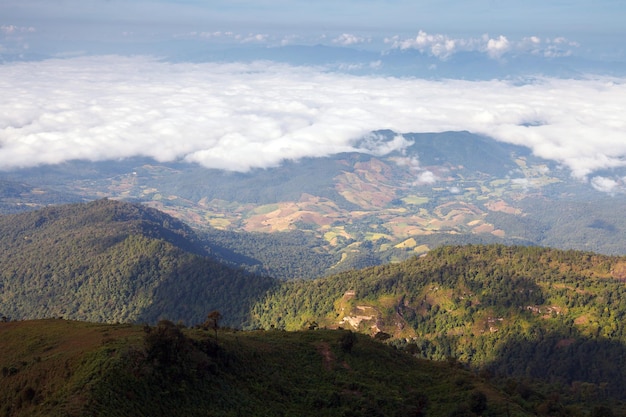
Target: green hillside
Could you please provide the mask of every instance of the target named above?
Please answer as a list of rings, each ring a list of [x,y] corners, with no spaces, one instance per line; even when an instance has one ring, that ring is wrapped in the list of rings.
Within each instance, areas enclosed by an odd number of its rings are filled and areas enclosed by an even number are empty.
[[[599,401],[606,395],[626,400],[623,383],[626,379],[626,328],[623,321],[626,316],[626,258],[604,256],[586,252],[564,251],[536,247],[470,246],[444,247],[402,263],[349,272],[311,281],[291,281],[272,292],[254,308],[255,317],[263,328],[299,329],[313,322],[322,327],[334,328],[341,327],[383,337],[392,336],[391,343],[420,357],[439,360],[454,358],[469,367],[499,377],[522,377],[568,387],[569,396],[576,399],[583,384],[589,397]]]
[[[209,310],[223,311],[227,322],[240,326],[247,322],[250,305],[274,283],[273,279],[255,276],[228,267],[211,257],[193,231],[179,221],[159,211],[141,206],[108,200],[99,200],[91,203],[51,207],[37,211],[0,217],[0,314],[13,319],[61,317],[71,319],[104,322],[155,322],[163,317],[191,322],[202,321]]]
[[[36,321],[0,323],[0,415],[10,417],[101,416],[274,416],[531,416],[536,406],[503,392],[483,379],[450,363],[420,360],[366,337],[343,331],[314,331],[292,332],[272,331],[234,332],[219,330],[216,340],[213,331],[181,328],[170,322],[161,322],[155,327],[95,324],[52,319]],[[536,393],[538,405],[547,401]]]

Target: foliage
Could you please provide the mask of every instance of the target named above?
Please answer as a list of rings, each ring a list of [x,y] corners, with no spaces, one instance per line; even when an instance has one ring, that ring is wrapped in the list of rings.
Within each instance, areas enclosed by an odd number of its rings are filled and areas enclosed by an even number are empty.
[[[354,346],[358,339],[357,338],[355,334],[350,330],[348,330],[342,333],[344,334],[340,337],[339,342],[340,347],[343,352],[347,353],[351,353]]]
[[[163,213],[141,206],[109,200],[100,200],[91,203],[52,207],[38,211],[0,217],[0,244],[3,249],[0,253],[0,313],[12,319],[58,317],[84,320],[113,322],[142,321],[153,323],[164,317],[193,322],[201,321],[208,310],[217,309],[224,312],[227,324],[240,325],[248,322],[249,305],[275,283],[272,278],[256,276],[228,267],[211,257],[193,231],[182,223]]]
[[[329,253],[323,246],[327,243],[313,234],[300,231],[290,231],[270,234],[266,233],[250,233],[241,231],[237,232],[214,229],[210,229],[202,234],[212,254],[218,256],[220,260],[233,264],[254,273],[267,275],[283,280],[325,275],[339,259],[337,254]]]
[[[266,334],[279,341],[283,330],[313,329],[316,335],[328,328],[343,327],[346,331],[333,333],[329,348],[335,357],[348,358],[361,351],[363,338],[355,332],[366,333],[418,358],[441,361],[453,367],[464,367],[505,387],[509,396],[520,396],[525,408],[541,415],[563,415],[579,408],[580,413],[601,413],[605,403],[618,415],[617,401],[626,400],[622,383],[626,378],[626,326],[626,258],[529,246],[477,245],[445,246],[402,262],[349,271],[323,278],[281,281],[230,268],[211,256],[229,251],[216,244],[207,246],[191,229],[168,215],[137,205],[101,199],[91,203],[48,208],[40,211],[0,217],[0,316],[8,319],[60,317],[97,321],[128,321],[160,323],[147,333],[142,345],[128,350],[117,362],[108,362],[106,349],[92,351],[93,358],[75,381],[89,381],[90,375],[109,367],[122,372],[110,381],[124,381],[130,396],[140,397],[159,381],[191,381],[203,390],[211,382],[196,376],[215,375],[238,356],[231,352],[222,357],[215,337],[195,336],[163,318],[201,324],[208,311],[219,311],[223,318],[215,317],[205,327],[216,332],[220,319],[229,327],[276,329]],[[488,396],[487,409],[491,407],[491,396],[475,386],[450,413],[480,413],[483,392]],[[37,386],[24,384],[16,388],[21,400],[11,397],[11,404],[36,404],[40,395]],[[31,362],[14,360],[2,366],[3,379],[22,374]],[[296,241],[307,234],[286,236],[286,246],[297,246]],[[26,338],[25,346],[36,350],[42,341]],[[609,224],[598,221],[591,225],[613,233]],[[233,341],[221,331],[219,345]],[[352,403],[340,396],[330,402]],[[171,391],[166,385],[159,385],[162,394]],[[327,352],[326,341],[316,347]],[[72,364],[55,363],[61,369]],[[190,388],[184,385],[179,388],[183,393]],[[124,373],[130,367],[133,375]]]
[[[425,359],[444,360],[451,357],[479,372],[485,371],[498,378],[526,378],[563,387],[564,398],[571,402],[582,401],[601,402],[609,398],[625,399],[622,382],[626,377],[626,367],[621,359],[626,353],[626,327],[622,325],[626,312],[626,258],[604,256],[587,252],[565,251],[535,247],[479,246],[441,247],[422,257],[397,264],[374,267],[310,281],[302,280],[289,282],[271,292],[255,306],[254,315],[260,326],[297,329],[307,320],[316,320],[320,326],[333,327],[342,326],[373,334],[371,328],[396,336],[388,342]]]
[[[353,334],[357,341],[348,355],[339,346],[347,332],[322,330],[295,332],[272,331],[224,332],[218,345],[208,331],[184,328],[164,320],[154,327],[93,324],[60,320],[0,323],[0,367],[17,366],[16,374],[0,376],[0,415],[15,417],[62,416],[129,416],[167,415],[173,417],[254,415],[275,416],[293,415],[304,416],[447,416],[461,404],[481,410],[482,415],[508,415],[520,417],[533,414],[520,402],[465,370],[445,364],[416,359],[367,337]],[[484,393],[484,398],[476,398],[476,392]]]

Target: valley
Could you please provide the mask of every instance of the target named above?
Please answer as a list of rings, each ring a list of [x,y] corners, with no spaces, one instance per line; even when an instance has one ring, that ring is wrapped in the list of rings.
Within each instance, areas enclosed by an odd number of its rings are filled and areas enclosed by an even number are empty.
[[[106,198],[142,203],[172,215],[196,229],[210,234],[219,231],[238,234],[243,241],[251,234],[288,234],[295,231],[305,233],[318,249],[335,259],[332,270],[321,271],[322,275],[344,269],[401,260],[424,253],[442,244],[488,243],[527,244],[618,254],[626,253],[625,221],[613,208],[626,202],[626,195],[598,191],[553,162],[534,157],[526,148],[506,144],[464,132],[447,132],[438,134],[408,134],[404,137],[412,143],[408,148],[381,156],[372,153],[356,152],[284,162],[280,167],[238,172],[213,170],[186,163],[159,163],[146,159],[131,159],[114,162],[87,163],[79,161],[6,173],[7,180],[36,185],[30,193],[22,191],[18,206],[8,194],[3,197],[4,212],[11,212],[44,206],[46,194],[56,204],[63,195],[68,202]],[[378,132],[378,146],[392,140],[395,132]]]

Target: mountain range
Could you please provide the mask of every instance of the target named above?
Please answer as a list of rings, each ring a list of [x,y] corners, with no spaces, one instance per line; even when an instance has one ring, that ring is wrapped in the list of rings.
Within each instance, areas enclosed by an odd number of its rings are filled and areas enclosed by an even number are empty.
[[[77,161],[3,173],[0,209],[6,214],[55,204],[109,198],[142,203],[172,215],[202,233],[210,234],[225,249],[244,254],[250,262],[239,262],[254,272],[263,272],[278,278],[317,277],[340,271],[402,260],[444,244],[493,243],[536,245],[567,249],[589,250],[606,254],[626,254],[625,221],[616,208],[625,203],[625,194],[599,191],[589,183],[572,177],[570,171],[554,162],[536,157],[527,148],[464,132],[402,135],[410,146],[385,153],[397,135],[390,131],[379,131],[355,143],[355,152],[283,162],[279,167],[239,172],[210,169],[184,162],[162,163],[147,159],[132,159],[102,162]],[[272,254],[263,253],[263,247],[275,246],[277,241],[295,247],[306,247],[308,254],[315,253],[315,261],[303,268],[300,256],[296,267],[288,268],[272,266]],[[252,249],[248,243],[265,242]]]
[[[512,415],[588,415],[593,412],[620,414],[626,368],[622,364],[626,340],[624,329],[626,258],[586,252],[530,246],[480,245],[444,246],[401,262],[344,272],[322,278],[282,280],[245,271],[232,261],[242,255],[220,247],[171,216],[146,206],[104,199],[85,203],[58,206],[0,217],[2,243],[0,312],[8,323],[0,323],[3,336],[0,348],[12,353],[3,364],[4,382],[15,388],[8,404],[51,406],[50,396],[62,395],[61,403],[90,399],[92,407],[120,408],[107,392],[135,399],[147,411],[151,403],[195,413],[212,408],[196,397],[212,389],[197,372],[219,375],[221,397],[243,390],[252,395],[250,386],[226,388],[237,375],[245,381],[268,376],[275,357],[253,352],[275,346],[279,355],[309,358],[327,355],[306,350],[329,343],[341,347],[343,334],[364,333],[393,350],[415,357],[445,363],[460,371],[427,378],[460,386],[445,392],[464,392],[462,401],[445,394],[415,390],[440,406],[406,400],[387,404],[396,411],[412,406],[431,415],[451,415],[454,400],[470,408],[472,392],[481,391],[497,416],[502,414],[506,403]],[[68,391],[53,391],[34,376],[50,375],[55,346],[71,346],[85,337],[93,342],[66,358]],[[320,404],[331,404],[327,415],[338,415],[337,406],[364,410],[344,396],[346,388],[335,384]],[[396,353],[369,347],[359,358],[359,370],[370,360],[407,367]],[[283,386],[290,374],[276,373],[271,392],[279,402],[293,393]],[[364,375],[345,380],[360,387],[351,391],[362,393],[374,389]],[[251,376],[244,364],[252,360],[262,360],[264,375]],[[96,327],[85,322],[145,323],[143,340],[141,326],[124,324]],[[399,372],[400,381],[429,365],[416,365]],[[69,328],[65,339],[54,338],[46,329]],[[178,391],[154,401],[150,390],[170,391],[175,386]],[[195,333],[184,330],[186,326],[214,329],[216,333]],[[206,324],[211,312],[219,311],[219,325]],[[181,343],[183,356],[161,349]],[[85,390],[77,388],[83,377],[94,381]],[[371,410],[386,408],[381,400],[392,393],[377,392],[381,402]],[[261,410],[244,401],[242,410]],[[467,371],[480,375],[480,382],[467,376]],[[358,366],[348,359],[336,366]],[[279,260],[288,253],[275,248]],[[346,354],[332,348],[332,357]],[[243,397],[254,404],[260,397]],[[465,411],[466,415],[480,415],[480,411]],[[327,384],[315,378],[313,386]],[[23,320],[49,318],[35,323]],[[181,378],[192,385],[179,386]],[[359,346],[371,346],[360,338]],[[232,333],[228,328],[247,330]],[[184,408],[196,404],[199,409]]]
[[[527,149],[464,132],[404,135],[410,144],[399,151],[383,152],[397,135],[383,130],[355,144],[355,152],[284,162],[278,167],[240,173],[209,169],[183,162],[161,163],[147,159],[100,162],[77,161],[4,173],[0,182],[0,300],[2,365],[5,415],[48,415],[54,404],[77,404],[68,415],[112,414],[124,404],[111,400],[112,393],[154,415],[153,405],[194,415],[212,408],[218,416],[238,408],[217,398],[243,397],[242,412],[259,413],[262,396],[255,390],[269,374],[276,403],[299,394],[285,387],[294,381],[271,365],[275,358],[256,351],[295,357],[291,367],[302,367],[313,358],[343,357],[333,369],[356,370],[338,386],[316,376],[307,390],[326,385],[328,392],[320,398],[301,393],[304,406],[326,404],[329,415],[368,415],[375,410],[411,410],[412,415],[626,415],[622,407],[626,335],[624,331],[626,266],[623,216],[617,208],[624,204],[624,194],[608,194],[576,179],[556,163],[536,157]],[[430,377],[447,395],[421,389],[379,391],[366,376],[369,361],[399,363],[402,382],[415,370],[400,359],[404,354],[454,371],[434,370]],[[69,350],[65,359],[65,376],[56,375],[57,363],[47,346],[73,346],[84,338],[91,340],[82,351]],[[355,333],[361,346],[367,346],[358,360],[349,361],[341,345]],[[59,326],[70,329],[62,341],[46,331]],[[245,368],[258,359],[265,373],[251,375]],[[180,344],[182,357],[163,348],[171,343]],[[200,398],[212,398],[221,405],[208,406]],[[363,395],[373,395],[374,401],[353,401]],[[103,339],[92,337],[94,331],[113,336]],[[76,388],[86,380],[94,381],[85,390]],[[52,389],[43,380],[57,381]],[[330,352],[322,348],[333,339]],[[253,385],[233,383],[238,378]],[[448,396],[457,389],[462,397]]]
[[[202,322],[209,307],[221,310],[229,322],[245,325],[248,306],[274,283],[273,279],[260,276],[251,277],[249,273],[229,267],[208,255],[207,250],[191,229],[176,219],[150,208],[108,200],[99,200],[90,203],[50,207],[37,211],[0,217],[2,279],[0,283],[0,313],[13,319],[61,317],[79,320],[113,322],[154,322],[163,317]]]

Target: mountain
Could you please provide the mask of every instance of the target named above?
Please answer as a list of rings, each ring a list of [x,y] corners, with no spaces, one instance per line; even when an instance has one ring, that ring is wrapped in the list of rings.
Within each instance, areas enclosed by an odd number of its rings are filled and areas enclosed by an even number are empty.
[[[577,384],[585,383],[613,397],[624,398],[623,383],[626,378],[626,367],[621,359],[626,355],[626,327],[622,324],[626,313],[626,257],[610,257],[586,252],[562,251],[546,248],[469,245],[456,247],[444,247],[404,262],[344,273],[315,280],[290,281],[270,292],[254,309],[254,316],[263,328],[299,329],[314,321],[320,327],[349,329],[394,340],[397,346],[423,358],[438,360],[453,357],[473,369],[484,370],[500,377],[523,377],[568,386],[573,397]]]
[[[521,417],[533,415],[534,402],[521,400],[471,373],[453,364],[420,360],[369,338],[345,331],[261,332],[235,332],[220,330],[216,338],[212,331],[182,328],[164,320],[154,327],[95,324],[52,319],[36,321],[0,323],[0,384],[0,414],[11,417],[64,416],[147,416],[166,415],[175,417],[251,415],[255,416],[448,416],[507,415]],[[543,395],[533,392],[538,404],[549,401]]]
[[[253,338],[263,352],[283,342],[302,346],[297,337],[283,330],[319,329],[322,340],[340,340],[347,332],[365,333],[410,356],[444,362],[468,370],[501,387],[507,395],[522,397],[521,408],[543,415],[573,415],[562,407],[593,407],[609,403],[614,410],[624,398],[626,331],[623,323],[626,316],[626,257],[528,246],[480,245],[444,246],[401,262],[343,272],[322,278],[280,280],[230,267],[223,256],[253,261],[245,256],[207,240],[170,215],[142,206],[108,199],[0,216],[0,312],[10,323],[0,323],[0,332],[21,326],[17,320],[56,317],[98,322],[160,322],[155,334],[167,338],[163,345],[149,337],[143,340],[143,349],[157,342],[153,358],[144,350],[120,348],[120,362],[108,363],[97,352],[74,363],[92,363],[77,373],[76,386],[104,370],[134,369],[132,376],[115,374],[114,380],[121,383],[98,392],[115,392],[115,398],[141,398],[155,386],[164,395],[172,390],[136,376],[159,377],[152,367],[161,355],[175,355],[164,347],[180,343],[184,361],[165,373],[179,383],[191,376],[187,363],[215,370],[221,363],[199,360],[217,348],[204,337],[187,341],[177,332],[183,327],[160,319],[196,324],[205,322],[208,312],[220,311],[222,326],[262,330],[231,334],[233,345],[244,344],[242,338]],[[33,332],[16,338],[33,359],[8,359],[4,377],[39,366],[36,358],[56,357],[45,353],[49,344]],[[109,329],[120,329],[119,343],[139,340],[131,324],[102,330],[95,343],[106,352],[118,351],[107,344]],[[297,394],[284,386],[284,378],[271,388],[282,399]],[[291,243],[287,241],[267,249],[292,253]],[[22,402],[33,402],[39,392],[34,388],[23,394]],[[285,353],[278,348],[277,356],[295,354],[310,362],[312,353]],[[273,375],[272,365],[267,365],[259,379]],[[227,364],[239,357],[233,353],[220,358]],[[229,393],[229,378],[217,384]],[[354,404],[339,394],[339,405]],[[150,366],[135,368],[150,356]],[[381,361],[397,361],[384,352]],[[56,319],[45,323],[72,323]],[[2,333],[0,340],[15,340]],[[76,342],[67,341],[61,345],[70,347]],[[396,392],[392,398],[408,398]],[[607,228],[607,224],[599,223],[593,227]],[[210,388],[199,383],[201,392]],[[535,410],[543,403],[545,412]],[[562,414],[554,414],[557,404]]]
[[[322,66],[330,70],[339,70],[344,73],[401,77],[416,77],[430,79],[464,79],[477,80],[510,79],[515,77],[544,76],[571,78],[583,77],[586,73],[620,76],[626,71],[624,63],[570,56],[553,56],[547,60],[545,56],[532,53],[508,53],[498,59],[494,59],[483,52],[473,51],[458,51],[444,59],[428,52],[410,48],[406,49],[394,48],[383,52],[370,48],[359,48],[334,45],[295,45],[271,46],[261,45],[212,46],[204,42],[192,42],[188,40],[162,43],[154,54],[161,56],[168,56],[170,60],[181,62],[243,62],[266,61],[279,62],[293,65]],[[76,46],[77,50],[84,50],[85,46]],[[138,51],[128,51],[137,54],[143,53]],[[124,45],[125,50],[129,47]]]
[[[281,279],[323,276],[341,271],[403,260],[445,244],[490,243],[545,246],[620,255],[626,253],[626,220],[616,208],[626,204],[626,194],[597,191],[591,183],[574,179],[568,170],[551,161],[534,156],[528,148],[504,143],[467,132],[403,134],[406,145],[402,150],[392,151],[396,132],[379,130],[354,143],[355,151],[324,157],[285,161],[279,167],[251,170],[245,173],[211,169],[183,162],[162,163],[143,158],[101,162],[78,161],[7,172],[3,176],[6,180],[54,193],[90,200],[108,197],[143,204],[163,211],[192,226],[202,239],[214,242],[225,259],[252,272],[268,274]],[[41,207],[32,194],[11,193],[2,209],[6,213]],[[599,175],[624,177],[626,173],[616,171]],[[294,254],[299,246],[313,249]],[[287,267],[287,258],[293,258],[293,263]]]
[[[14,319],[60,317],[82,320],[110,322],[155,322],[162,317],[181,319],[190,322],[202,322],[210,310],[220,310],[226,315],[226,321],[241,325],[246,322],[250,303],[274,284],[274,279],[249,274],[229,267],[211,255],[193,231],[183,223],[159,211],[142,206],[110,200],[98,200],[94,202],[50,207],[36,211],[0,216],[0,244],[3,249],[0,255],[0,314]]]
[[[82,197],[70,193],[58,192],[53,190],[32,186],[28,184],[17,181],[6,180],[0,179],[0,213],[15,213],[42,208],[49,205],[73,203],[84,201]]]

